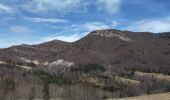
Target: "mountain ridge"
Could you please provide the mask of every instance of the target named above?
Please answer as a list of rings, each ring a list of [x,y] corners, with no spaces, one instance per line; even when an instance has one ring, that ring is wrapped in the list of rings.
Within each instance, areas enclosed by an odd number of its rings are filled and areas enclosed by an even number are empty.
[[[170,58],[169,54],[170,46],[169,33],[161,33],[157,34],[146,32],[137,32],[123,31],[112,29],[108,29],[106,30],[97,30],[90,33],[86,36],[79,40],[71,43],[58,40],[55,40],[47,42],[37,45],[26,45],[14,46],[9,48],[3,49],[0,50],[1,55],[0,58],[1,61],[12,62],[22,62],[21,59],[22,58],[28,59],[32,61],[37,61],[40,63],[46,63],[44,62],[52,63],[61,59],[67,62],[74,62],[75,66],[80,65],[88,64],[89,63],[93,63],[102,64],[108,66],[108,65],[115,66],[120,66],[124,65],[124,67],[127,67],[131,65],[136,66],[144,67],[149,66],[157,66],[164,65],[164,67],[168,67]],[[42,65],[44,64],[39,64]]]

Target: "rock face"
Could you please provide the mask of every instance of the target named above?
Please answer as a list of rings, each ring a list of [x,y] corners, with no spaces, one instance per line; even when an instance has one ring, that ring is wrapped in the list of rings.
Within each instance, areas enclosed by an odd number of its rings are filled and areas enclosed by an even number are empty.
[[[0,61],[7,62],[12,62],[16,63],[21,62],[32,62],[37,65],[40,64],[44,65],[48,67],[52,65],[55,66],[65,65],[63,66],[82,65],[92,63],[105,65],[113,68],[118,67],[118,68],[125,67],[131,68],[132,67],[138,67],[138,69],[147,68],[151,68],[157,71],[167,72],[170,73],[170,46],[170,33],[157,33],[157,34],[145,32],[132,32],[109,29],[107,30],[100,30],[94,31],[89,34],[85,37],[75,42],[70,43],[56,40],[41,44],[37,45],[27,45],[15,46],[8,48],[0,50]]]
[[[107,30],[101,31],[97,30],[99,31],[95,31],[93,34],[106,37],[109,38],[117,37],[122,40],[125,41],[132,41],[132,39],[131,39],[127,36],[126,35],[126,34],[120,31],[116,31],[114,32],[111,30],[109,30],[105,31]]]

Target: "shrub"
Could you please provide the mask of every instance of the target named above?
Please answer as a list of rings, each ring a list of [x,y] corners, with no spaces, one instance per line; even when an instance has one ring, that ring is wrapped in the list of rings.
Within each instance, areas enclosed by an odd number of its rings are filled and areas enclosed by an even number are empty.
[[[49,98],[49,83],[45,82],[44,81],[43,94],[43,99],[45,100],[49,100],[50,96]]]
[[[31,92],[30,92],[28,100],[34,100],[35,96],[35,87],[32,87],[31,90]]]
[[[98,71],[104,72],[105,70],[106,69],[102,66],[97,64],[88,64],[84,66],[74,67],[73,67],[69,70],[74,71],[78,71],[86,73]]]
[[[71,79],[66,78],[62,75],[54,75],[56,74],[52,75],[51,74],[41,71],[34,71],[34,74],[41,78],[41,80],[45,82],[51,84],[49,83],[53,83],[59,85],[70,85],[76,83],[74,80],[69,80]]]
[[[14,79],[5,79],[4,82],[4,88],[10,91],[13,90],[15,90],[15,83]]]

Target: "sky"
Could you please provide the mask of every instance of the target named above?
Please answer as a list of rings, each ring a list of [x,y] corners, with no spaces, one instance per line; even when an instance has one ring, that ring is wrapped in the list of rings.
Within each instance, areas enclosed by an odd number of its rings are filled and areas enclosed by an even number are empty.
[[[130,31],[147,32],[145,31],[157,33],[160,32],[165,32],[170,31],[170,0],[0,0],[0,48],[4,48],[9,47],[13,45],[28,44],[38,44],[43,42],[50,41],[56,39],[71,42],[75,41],[85,36],[90,32],[95,30],[108,29],[128,30]]]

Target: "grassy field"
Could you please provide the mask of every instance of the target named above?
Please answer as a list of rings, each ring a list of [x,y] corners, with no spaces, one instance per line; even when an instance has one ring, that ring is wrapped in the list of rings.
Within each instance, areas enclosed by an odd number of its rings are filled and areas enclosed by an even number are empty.
[[[151,77],[149,78],[153,77],[157,79],[162,80],[170,81],[170,76],[161,74],[153,73],[147,73],[136,71],[135,74],[135,76],[144,77],[142,76]]]
[[[161,94],[148,95],[142,96],[132,97],[117,99],[106,99],[109,100],[170,100],[170,93],[163,93]]]
[[[115,76],[115,80],[118,82],[121,82],[127,85],[136,86],[140,84],[141,82],[137,80],[134,80],[122,77]]]
[[[161,94],[148,95],[133,97],[124,98],[116,99],[106,99],[109,100],[170,100],[170,93],[163,93]],[[53,99],[55,98],[49,100],[63,100],[58,98]],[[42,99],[32,99],[35,100],[44,100]],[[29,100],[27,99],[18,99],[21,100]]]

